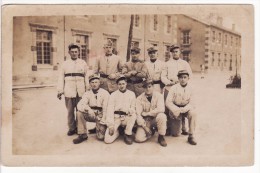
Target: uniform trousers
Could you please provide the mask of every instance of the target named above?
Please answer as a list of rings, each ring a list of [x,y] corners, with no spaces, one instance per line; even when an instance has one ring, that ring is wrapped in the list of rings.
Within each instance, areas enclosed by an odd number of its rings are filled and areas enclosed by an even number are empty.
[[[76,129],[77,128],[76,123],[76,119],[75,112],[77,109],[77,107],[76,107],[78,103],[81,99],[82,98],[77,95],[76,97],[71,98],[65,97],[65,103],[68,113],[68,123],[69,131],[72,131]]]
[[[77,120],[78,132],[79,136],[81,134],[87,134],[87,127],[86,122],[96,122],[96,133],[97,137],[99,140],[103,140],[105,135],[106,127],[106,125],[100,123],[100,118],[99,118],[95,115],[90,114],[86,113],[85,113],[78,111],[77,114]]]
[[[132,130],[135,124],[136,120],[136,115],[127,115],[123,117],[125,118],[119,118],[121,117],[117,114],[115,114],[114,123],[114,133],[111,137],[111,135],[109,135],[109,128],[107,128],[105,135],[105,137],[104,142],[108,144],[114,142],[119,136],[119,131],[118,129],[120,125],[125,126],[125,131],[124,131],[126,135],[132,135]]]
[[[151,129],[154,127],[157,127],[159,135],[163,135],[164,136],[166,132],[166,123],[167,119],[165,114],[164,113],[160,113],[155,117],[143,117],[143,118],[145,121],[146,126]],[[137,131],[135,137],[135,141],[138,142],[143,142],[147,140],[149,138],[146,135],[144,128],[140,126],[138,126]]]

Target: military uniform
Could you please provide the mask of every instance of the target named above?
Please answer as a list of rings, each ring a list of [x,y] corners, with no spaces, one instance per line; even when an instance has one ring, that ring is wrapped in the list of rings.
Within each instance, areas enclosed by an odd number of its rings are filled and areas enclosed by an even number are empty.
[[[125,130],[125,134],[128,135],[132,135],[132,130],[136,120],[136,114],[135,109],[136,99],[135,95],[132,91],[128,90],[124,91],[126,92],[120,92],[122,91],[118,90],[114,92],[110,95],[108,106],[106,122],[108,127],[109,128],[113,127],[115,131],[112,137],[109,133],[109,129],[106,130],[104,142],[107,143],[111,143],[116,140],[119,135],[118,127],[121,125],[126,126]]]
[[[76,128],[76,122],[74,112],[77,105],[82,96],[88,88],[89,86],[88,75],[87,73],[88,69],[87,65],[85,61],[81,59],[71,60],[73,59],[68,59],[62,64],[59,76],[57,88],[58,89],[58,93],[63,93],[65,97],[65,104],[68,111],[68,123],[69,131],[74,131]]]
[[[103,140],[104,138],[106,127],[105,123],[106,121],[105,119],[107,110],[108,100],[110,95],[107,91],[101,88],[99,88],[97,92],[94,93],[92,90],[88,91],[85,93],[80,101],[77,106],[78,110],[77,114],[77,118],[78,134],[87,134],[87,132],[86,121],[91,122],[96,122],[97,136],[98,139]]]
[[[192,89],[189,83],[185,86],[181,86],[179,83],[173,86],[172,86],[168,94],[166,101],[166,105],[170,112],[169,111],[170,121],[172,124],[173,120],[179,124],[180,126],[182,119],[182,117],[187,117],[189,122],[189,135],[193,137],[194,136],[196,121],[196,114],[194,105],[192,103]]]
[[[94,69],[94,73],[99,73],[101,78],[100,79],[101,84],[100,87],[106,90],[110,93],[115,92],[113,91],[117,90],[116,77],[118,77],[119,76],[122,69],[123,63],[119,56],[118,56],[114,54],[105,54],[97,59],[96,62]],[[110,41],[108,41],[108,43],[104,45],[107,45],[112,46],[112,42]],[[111,75],[115,75],[115,77],[113,79],[109,77]]]
[[[146,93],[143,93],[137,98],[136,105],[137,123],[139,127],[137,128],[137,132],[135,137],[135,141],[138,142],[143,142],[147,140],[148,138],[146,135],[145,130],[142,128],[145,126],[149,127],[151,129],[157,126],[159,135],[163,135],[164,136],[166,132],[166,123],[167,119],[165,114],[164,113],[165,108],[164,106],[164,102],[163,95],[156,91],[154,91],[152,95],[152,97],[150,101],[149,100],[145,94]],[[149,116],[142,116],[142,112],[149,112]]]
[[[163,84],[161,80],[161,74],[163,69],[165,65],[165,62],[163,62],[157,59],[155,62],[147,61],[146,60],[145,65],[146,65],[148,69],[148,73],[149,79],[150,77],[153,81],[155,90],[161,93],[162,93],[162,88],[165,87],[161,84]]]
[[[143,90],[142,84],[143,80],[147,78],[148,71],[147,68],[143,62],[137,61],[139,62],[127,62],[124,66],[122,71],[123,73],[127,78],[127,84],[128,82],[127,89],[128,89],[132,91],[138,96],[142,93],[143,93],[144,89]],[[134,71],[132,70],[137,71],[137,74],[135,75],[131,75],[131,71]]]
[[[178,60],[171,58],[165,65],[162,71],[161,75],[161,79],[164,84],[165,84],[164,95],[164,99],[166,100],[168,93],[172,85],[168,85],[171,83],[177,84],[179,82],[178,79],[177,75],[180,70],[187,70],[189,74],[190,78],[192,75],[192,71],[188,62],[179,58]],[[177,45],[172,45],[171,47],[171,51],[180,47]],[[184,132],[186,132],[185,125],[185,119],[183,119],[183,123],[182,128]],[[168,109],[166,106],[165,112],[167,116],[168,120],[169,120],[169,114]],[[169,121],[167,126],[169,127]]]

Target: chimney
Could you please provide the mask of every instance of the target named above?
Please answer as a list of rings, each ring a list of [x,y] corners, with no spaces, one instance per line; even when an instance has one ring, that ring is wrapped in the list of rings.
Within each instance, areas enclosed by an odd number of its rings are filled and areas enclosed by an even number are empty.
[[[217,24],[218,26],[222,26],[223,22],[223,18],[219,16],[217,18]]]
[[[232,24],[232,31],[235,31],[235,24]]]

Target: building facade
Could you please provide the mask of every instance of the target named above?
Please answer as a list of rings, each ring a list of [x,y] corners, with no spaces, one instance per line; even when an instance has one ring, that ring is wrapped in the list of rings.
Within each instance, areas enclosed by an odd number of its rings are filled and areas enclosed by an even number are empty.
[[[222,24],[222,17],[217,17],[216,23],[213,23],[202,21],[190,16],[179,14],[177,17],[177,27],[178,25],[177,34],[178,42],[181,46],[183,59],[188,61],[190,63],[191,67],[194,72],[200,72],[202,63],[204,65],[208,72],[218,70],[223,70],[236,71],[240,72],[241,64],[241,35],[235,31],[235,25],[233,24],[231,29],[225,28]]]
[[[57,80],[59,68],[63,61],[70,57],[68,53],[68,44],[75,43],[80,46],[80,57],[86,61],[91,69],[95,63],[96,58],[104,54],[103,49],[103,45],[106,39],[112,40],[114,44],[114,52],[120,56],[124,61],[126,60],[128,39],[131,15],[96,15],[90,16],[87,15],[83,16],[46,16],[14,17],[13,24],[14,28],[13,41],[13,86],[35,84],[39,85],[50,84],[55,84]],[[159,58],[164,59],[164,52],[168,49],[170,45],[177,42],[176,35],[176,19],[175,15],[134,15],[133,28],[133,34],[132,45],[141,48],[141,59],[146,60],[148,56],[146,49],[152,46],[157,46],[159,50]]]
[[[13,24],[13,86],[26,85],[35,85],[56,84],[59,70],[63,61],[70,57],[68,53],[68,45],[72,43],[80,45],[80,58],[85,60],[92,70],[96,59],[104,54],[103,49],[103,43],[108,39],[112,40],[114,44],[114,53],[118,54],[126,62],[128,40],[131,16],[129,15],[85,15],[83,16],[40,16],[14,17]],[[158,50],[159,59],[164,60],[165,52],[169,51],[170,45],[177,43],[181,45],[182,51],[182,58],[190,63],[191,67],[194,72],[200,71],[200,65],[203,63],[208,71],[215,70],[235,70],[236,63],[240,70],[241,54],[241,35],[233,30],[230,30],[223,27],[221,21],[217,24],[210,24],[186,15],[152,15],[134,15],[132,45],[141,48],[141,59],[145,60],[150,59],[146,50],[152,46],[156,46]]]

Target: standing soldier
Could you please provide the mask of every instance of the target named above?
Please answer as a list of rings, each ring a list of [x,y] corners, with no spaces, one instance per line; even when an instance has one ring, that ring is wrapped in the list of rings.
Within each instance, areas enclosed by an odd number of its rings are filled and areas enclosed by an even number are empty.
[[[96,129],[97,137],[100,141],[104,139],[105,131],[106,131],[105,118],[109,96],[110,96],[108,92],[100,87],[100,77],[96,74],[94,74],[89,77],[89,81],[91,88],[91,90],[85,93],[80,101],[77,106],[78,109],[77,114],[77,120],[78,134],[79,134],[78,138],[74,139],[73,141],[74,145],[82,142],[88,138],[87,133],[87,132],[86,122],[96,122]]]
[[[191,68],[187,61],[180,59],[180,47],[177,45],[172,45],[170,49],[171,54],[172,52],[173,59],[171,59],[166,63],[161,75],[161,79],[164,84],[165,84],[164,97],[165,101],[171,87],[176,84],[179,83],[177,75],[180,70],[187,70],[191,78],[192,72]],[[185,128],[185,118],[183,118],[182,130],[182,134],[185,135],[187,135],[188,134]],[[173,129],[169,126],[171,126],[167,120],[167,135],[171,135],[171,129]],[[167,118],[169,121],[169,111],[166,106],[166,112]]]
[[[69,52],[69,53],[71,57],[62,64],[61,69],[61,70],[58,82],[58,94],[57,96],[60,100],[63,93],[65,97],[65,104],[68,111],[68,124],[69,130],[67,134],[69,136],[73,135],[73,134],[77,133],[77,129],[75,117],[75,111],[77,104],[89,86],[89,84],[87,72],[87,65],[85,61],[81,59],[78,58],[79,54],[79,46],[75,45],[76,44],[72,44],[68,46]]]
[[[178,75],[179,83],[170,88],[166,101],[166,106],[167,106],[169,110],[170,122],[174,119],[179,122],[180,125],[183,117],[184,117],[188,118],[189,126],[188,141],[191,145],[195,145],[197,144],[195,141],[194,136],[196,121],[196,114],[194,108],[192,104],[192,89],[189,83],[188,82],[189,78],[189,74],[187,70],[182,70],[178,72]]]
[[[134,93],[126,88],[127,84],[127,80],[125,76],[123,75],[122,75],[118,77],[116,81],[119,89],[111,94],[109,100],[107,111],[107,115],[106,120],[108,128],[106,130],[104,142],[108,144],[111,143],[117,139],[119,135],[119,131],[118,130],[119,126],[125,126],[125,134],[124,139],[125,143],[129,145],[133,143],[132,132],[132,130],[136,120],[136,114],[135,110],[136,98]]]
[[[101,85],[100,87],[106,90],[110,93],[111,93],[118,89],[117,88],[116,81],[115,81],[118,75],[119,75],[122,68],[123,64],[119,56],[116,55],[112,53],[113,48],[113,44],[111,40],[108,40],[107,43],[104,44],[105,55],[96,60],[96,64],[94,69],[94,73],[99,73],[101,78]]]
[[[142,84],[143,80],[147,78],[148,72],[147,68],[145,64],[139,60],[140,53],[140,49],[136,47],[131,49],[131,58],[132,56],[131,62],[127,62],[124,66],[122,70],[122,72],[125,76],[127,79],[128,84],[126,88],[134,92],[136,96],[139,96],[142,92],[143,94],[144,89],[142,86]]]
[[[157,59],[158,57],[158,50],[156,48],[152,47],[148,48],[150,49],[147,49],[149,57],[150,57],[150,62],[149,60],[145,62],[146,65],[148,69],[149,78],[153,79],[154,89],[157,91],[161,93],[164,86],[161,80],[161,74],[164,67],[165,63]]]
[[[167,62],[171,59],[171,55],[169,51],[168,51],[166,52],[165,53],[165,62]]]
[[[165,147],[168,145],[167,144],[164,138],[166,131],[166,123],[167,119],[165,114],[164,113],[165,108],[163,96],[162,94],[154,90],[153,80],[151,79],[147,79],[147,80],[143,82],[143,87],[145,88],[145,92],[140,95],[137,99],[136,104],[137,123],[138,125],[137,132],[135,137],[135,141],[138,142],[143,142],[150,138],[152,134],[152,129],[157,126],[159,135],[158,137],[158,141],[160,145]]]

